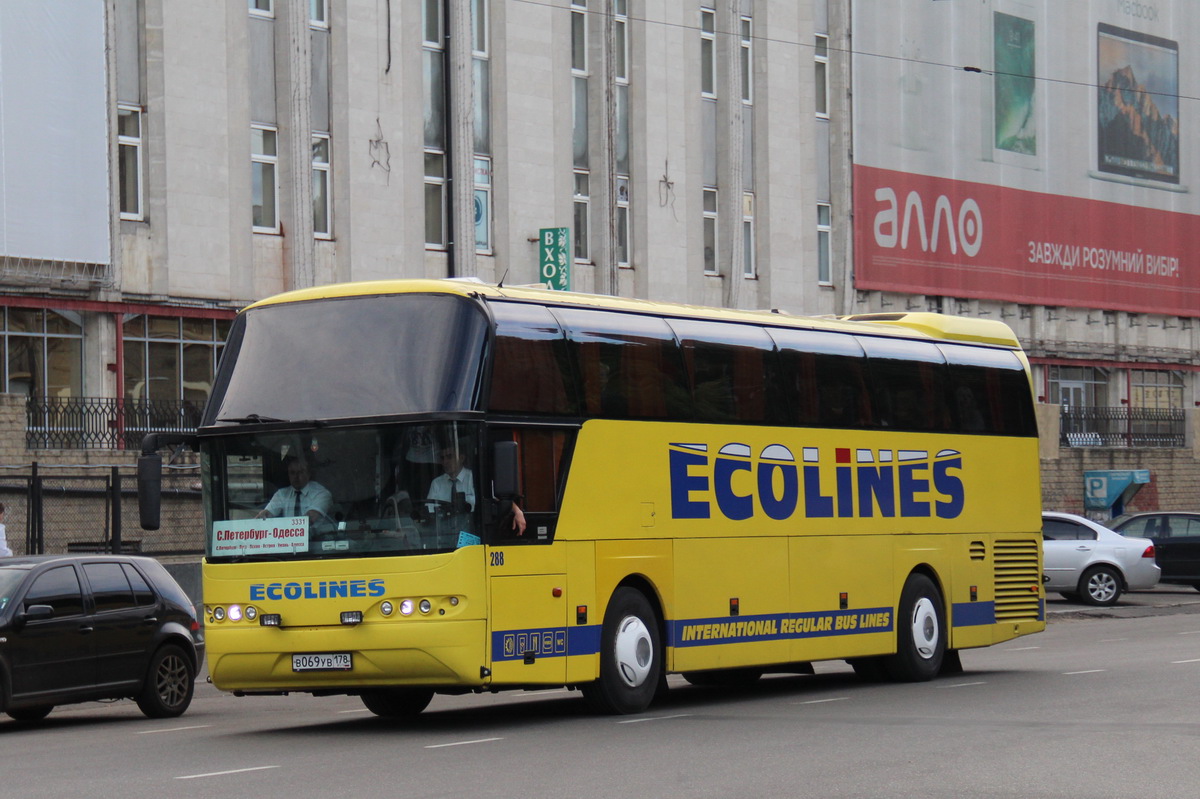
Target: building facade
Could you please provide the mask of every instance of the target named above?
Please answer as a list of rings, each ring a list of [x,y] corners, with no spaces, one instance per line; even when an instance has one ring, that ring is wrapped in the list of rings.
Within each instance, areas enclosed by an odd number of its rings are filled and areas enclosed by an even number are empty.
[[[1198,11],[1184,0],[518,0],[11,0],[0,5],[0,95],[3,99],[0,263],[3,357],[0,391],[29,397],[30,447],[130,447],[144,429],[194,424],[235,309],[278,291],[337,281],[449,276],[527,284],[559,279],[575,290],[804,314],[937,311],[1001,319],[1013,327],[1031,355],[1039,397],[1060,425],[1055,440],[1065,448],[1186,449],[1198,395],[1200,274],[1195,186],[1200,182]]]

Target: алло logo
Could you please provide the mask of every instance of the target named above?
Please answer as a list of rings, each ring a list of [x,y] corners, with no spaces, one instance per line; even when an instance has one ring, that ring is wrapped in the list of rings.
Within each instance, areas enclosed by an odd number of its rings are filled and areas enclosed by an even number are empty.
[[[955,450],[942,450],[931,457],[929,451],[834,448],[833,480],[830,484],[827,467],[823,473],[820,447],[804,447],[799,462],[788,447],[777,443],[766,446],[755,457],[749,444],[731,443],[722,446],[714,458],[709,454],[709,445],[700,443],[671,443],[669,459],[672,517],[678,519],[712,519],[713,509],[729,520],[746,520],[761,514],[776,520],[788,519],[799,511],[807,518],[929,517],[956,518],[962,513],[965,497],[963,482],[956,473],[962,469],[962,454]],[[747,471],[738,482],[745,487],[747,477],[751,478],[752,493],[740,494],[735,491],[735,475]]]

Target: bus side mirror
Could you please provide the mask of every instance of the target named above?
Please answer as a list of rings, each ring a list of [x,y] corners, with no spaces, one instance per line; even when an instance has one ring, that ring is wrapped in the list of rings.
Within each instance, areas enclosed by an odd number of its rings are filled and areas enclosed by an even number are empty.
[[[513,500],[519,496],[518,475],[518,444],[513,441],[501,441],[495,443],[493,449],[493,494],[496,499],[505,500]]]
[[[145,530],[158,530],[160,525],[162,458],[156,453],[140,455],[137,462],[137,479],[139,514],[140,525]]]

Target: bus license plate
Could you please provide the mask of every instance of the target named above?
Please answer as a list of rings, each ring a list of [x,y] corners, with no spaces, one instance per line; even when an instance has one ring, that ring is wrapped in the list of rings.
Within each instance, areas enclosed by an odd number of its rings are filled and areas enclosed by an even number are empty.
[[[293,671],[338,670],[350,670],[352,666],[351,655],[348,651],[340,653],[315,653],[293,654]]]

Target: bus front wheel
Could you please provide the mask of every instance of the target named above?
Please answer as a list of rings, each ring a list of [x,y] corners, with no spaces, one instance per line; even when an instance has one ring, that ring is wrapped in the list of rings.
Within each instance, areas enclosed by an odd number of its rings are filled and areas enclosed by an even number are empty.
[[[399,718],[418,715],[428,706],[433,696],[433,690],[403,688],[405,689],[384,689],[365,691],[361,694],[361,699],[368,710],[378,716],[386,718]]]
[[[902,591],[896,620],[897,636],[897,652],[884,660],[888,674],[894,681],[913,682],[932,680],[940,671],[946,648],[946,628],[941,593],[931,579],[924,574],[914,573],[907,580]]]
[[[622,587],[615,592],[605,614],[600,643],[600,674],[597,680],[583,687],[584,698],[595,711],[612,714],[629,714],[641,712],[649,706],[658,688],[663,667],[661,645],[657,617],[647,598],[637,589]]]

